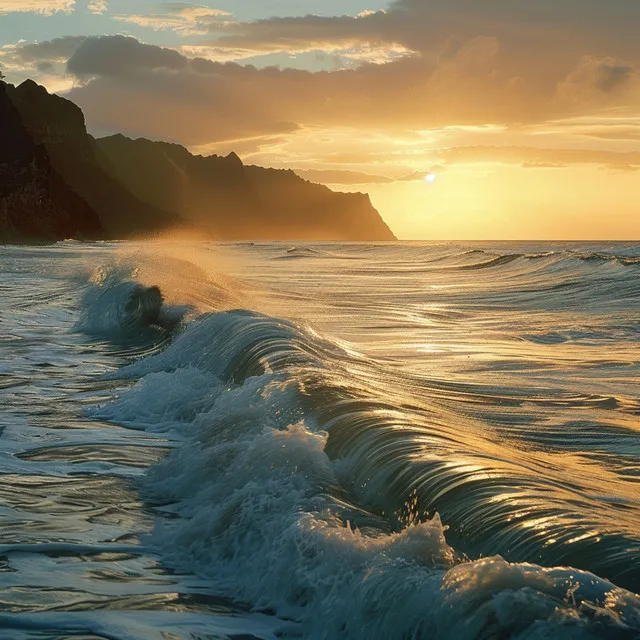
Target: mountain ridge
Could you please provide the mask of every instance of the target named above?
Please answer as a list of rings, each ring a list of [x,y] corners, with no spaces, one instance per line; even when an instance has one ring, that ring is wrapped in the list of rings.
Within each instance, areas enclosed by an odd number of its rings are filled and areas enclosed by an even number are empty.
[[[195,224],[202,225],[212,221],[225,239],[304,240],[392,240],[396,238],[374,208],[366,194],[337,193],[325,186],[306,181],[290,169],[275,169],[244,165],[236,154],[200,156],[192,154],[183,146],[144,138],[131,139],[121,134],[96,139],[97,145],[116,170],[114,176],[126,185],[140,199],[156,206],[171,199],[171,208]],[[222,183],[225,191],[216,190]],[[155,180],[160,174],[163,180]]]
[[[30,79],[16,87],[0,80],[0,178],[0,241],[35,240],[54,240],[72,237],[87,239],[124,239],[153,236],[178,230],[196,232],[200,237],[223,240],[392,240],[396,238],[370,202],[368,195],[332,192],[327,186],[310,183],[289,170],[271,169],[247,165],[233,152],[226,156],[197,156],[180,144],[128,138],[121,134],[96,139],[88,134],[82,109],[66,98],[52,94]]]

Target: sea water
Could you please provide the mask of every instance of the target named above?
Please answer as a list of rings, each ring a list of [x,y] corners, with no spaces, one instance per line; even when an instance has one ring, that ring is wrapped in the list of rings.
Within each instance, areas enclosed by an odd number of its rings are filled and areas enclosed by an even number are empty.
[[[640,300],[640,243],[426,243],[361,244],[65,243],[43,247],[0,246],[0,639],[169,640],[232,638],[386,639],[640,638]]]

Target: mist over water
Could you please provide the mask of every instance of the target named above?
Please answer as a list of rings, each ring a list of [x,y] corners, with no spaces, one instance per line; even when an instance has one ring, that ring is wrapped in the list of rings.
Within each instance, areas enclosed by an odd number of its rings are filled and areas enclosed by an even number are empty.
[[[49,247],[5,247],[0,257],[0,463],[0,638],[375,638],[637,638],[640,634],[640,402],[640,244],[269,244],[63,243]]]

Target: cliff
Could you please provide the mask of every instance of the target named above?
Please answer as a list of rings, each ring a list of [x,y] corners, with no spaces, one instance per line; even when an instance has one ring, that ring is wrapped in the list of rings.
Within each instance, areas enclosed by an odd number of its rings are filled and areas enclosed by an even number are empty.
[[[135,197],[103,168],[103,162],[93,140],[87,133],[83,113],[74,103],[56,95],[49,94],[45,88],[28,79],[17,87],[6,85],[7,93],[33,143],[44,147],[52,167],[65,183],[87,203],[99,218],[108,236],[112,238],[126,238],[158,232],[171,227],[180,226],[181,222],[178,216],[161,208],[154,208]]]
[[[205,157],[195,156],[179,145],[141,139],[134,141],[119,135],[97,140],[96,144],[102,155],[104,168],[139,199],[154,206],[164,206],[214,237],[222,239],[242,239],[259,237],[258,228],[266,212],[256,192],[244,172],[242,162],[233,154],[225,158],[214,156]]]
[[[395,240],[396,238],[372,204],[368,195],[363,193],[348,193],[334,192],[326,186],[306,181],[290,170],[267,169],[254,166],[245,167],[246,174],[258,193],[268,212],[273,238],[311,240],[380,241]]]
[[[195,156],[179,145],[142,139],[132,140],[119,134],[97,140],[96,144],[109,164],[104,166],[138,198],[155,206],[164,205],[182,217],[224,239],[305,240],[394,240],[394,236],[372,205],[367,195],[336,193],[324,186],[307,182],[289,170],[278,170],[244,165],[238,156],[232,153],[228,156]]]
[[[91,239],[103,237],[103,228],[98,217],[85,200],[69,187],[54,168],[45,146],[34,141],[23,124],[21,117],[10,97],[11,86],[0,81],[0,241],[25,241],[35,239],[52,241],[75,237]]]
[[[181,229],[196,230],[201,236],[220,239],[394,240],[394,236],[364,194],[335,193],[326,187],[305,181],[293,172],[245,166],[238,156],[195,156],[179,145],[145,140],[132,140],[120,135],[94,140],[87,132],[83,112],[74,104],[29,80],[16,87],[0,81],[0,241],[29,240],[52,240],[70,237],[123,239]]]

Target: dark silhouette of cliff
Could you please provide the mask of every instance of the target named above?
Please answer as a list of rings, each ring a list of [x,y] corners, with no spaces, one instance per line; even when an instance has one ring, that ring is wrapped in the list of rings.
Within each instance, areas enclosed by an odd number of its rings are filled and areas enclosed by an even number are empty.
[[[195,231],[202,237],[227,239],[392,240],[394,236],[364,194],[336,194],[326,187],[307,182],[292,172],[244,166],[238,155],[197,157],[179,145],[145,140],[132,140],[120,135],[94,140],[87,132],[82,111],[70,101],[49,93],[30,79],[17,87],[0,81],[0,240],[52,240],[71,237],[119,239],[148,236],[177,229]]]
[[[156,207],[163,206],[175,212],[183,219],[204,230],[214,237],[225,239],[241,239],[259,237],[259,227],[265,224],[266,212],[258,195],[245,174],[243,165],[239,158],[233,154],[224,158],[216,156],[203,157],[191,155],[186,149],[178,145],[141,139],[134,141],[119,135],[96,140],[96,144],[102,155],[104,168],[133,194],[143,201]]]
[[[53,168],[69,187],[85,200],[98,216],[108,236],[112,238],[125,238],[157,232],[170,227],[180,226],[181,222],[178,216],[162,209],[157,209],[139,200],[113,178],[104,168],[93,140],[87,133],[83,113],[74,103],[56,95],[49,94],[45,88],[28,79],[17,87],[6,85],[7,93],[32,141],[45,148]]]
[[[271,238],[314,240],[318,239],[384,241],[397,239],[372,204],[368,195],[364,193],[348,193],[334,192],[326,186],[306,181],[290,170],[268,169],[249,165],[245,170],[247,176],[257,191],[269,214]]]
[[[57,240],[74,237],[91,239],[102,237],[103,229],[98,216],[84,200],[68,186],[53,166],[45,146],[34,141],[23,124],[20,115],[9,96],[10,86],[0,81],[0,241]]]
[[[179,145],[141,139],[133,140],[119,135],[96,140],[98,147],[109,162],[110,172],[140,199],[155,206],[165,206],[184,218],[224,239],[255,239],[276,240],[297,239],[320,240],[394,240],[394,236],[372,205],[367,195],[336,193],[324,186],[307,182],[289,170],[278,170],[244,165],[235,153],[225,156],[195,156]]]

